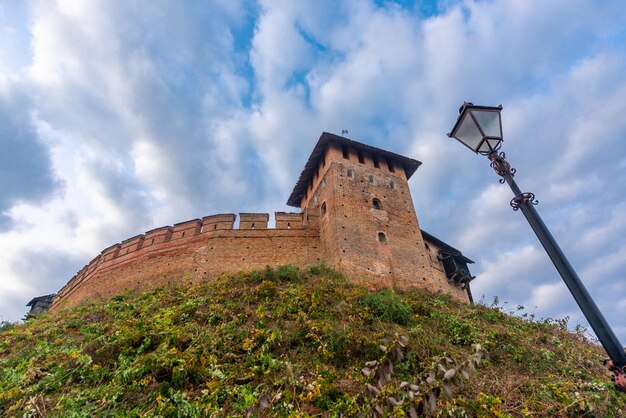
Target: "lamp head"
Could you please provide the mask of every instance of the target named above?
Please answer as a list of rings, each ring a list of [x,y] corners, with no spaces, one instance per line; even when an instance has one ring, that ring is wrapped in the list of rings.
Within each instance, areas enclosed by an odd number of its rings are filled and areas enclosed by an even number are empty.
[[[502,109],[502,105],[497,107],[481,106],[477,106],[466,101],[459,110],[460,114],[452,130],[447,136],[454,138],[475,152],[486,155],[498,150],[503,140],[502,133],[501,118],[500,113]]]

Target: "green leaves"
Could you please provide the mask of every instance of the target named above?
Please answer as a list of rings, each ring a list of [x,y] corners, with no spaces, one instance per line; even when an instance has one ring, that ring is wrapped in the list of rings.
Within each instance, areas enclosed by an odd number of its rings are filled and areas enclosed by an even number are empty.
[[[361,301],[364,306],[370,309],[375,316],[381,320],[386,321],[394,322],[401,325],[405,325],[409,323],[410,318],[412,311],[410,307],[401,299],[399,295],[388,289],[386,289],[381,291],[369,293],[363,297]]]

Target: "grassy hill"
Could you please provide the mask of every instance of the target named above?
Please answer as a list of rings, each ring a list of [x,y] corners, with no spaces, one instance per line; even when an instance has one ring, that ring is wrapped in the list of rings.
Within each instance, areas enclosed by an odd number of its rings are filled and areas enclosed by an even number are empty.
[[[21,325],[5,326],[0,335],[0,415],[13,416],[349,416],[411,416],[420,415],[497,417],[518,416],[626,416],[626,395],[616,391],[602,363],[604,352],[579,334],[568,332],[561,321],[514,318],[493,307],[462,305],[445,296],[398,290],[371,291],[348,283],[339,273],[320,265],[303,272],[290,265],[273,270],[243,272],[200,286],[156,290],[137,295],[121,295],[108,302],[97,303],[51,315],[42,315]]]

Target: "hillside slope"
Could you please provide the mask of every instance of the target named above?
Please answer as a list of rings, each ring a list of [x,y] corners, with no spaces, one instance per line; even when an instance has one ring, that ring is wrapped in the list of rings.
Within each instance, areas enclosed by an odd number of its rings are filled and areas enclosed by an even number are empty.
[[[602,367],[603,351],[577,334],[569,333],[559,321],[531,321],[503,314],[499,309],[459,304],[444,296],[404,291],[372,291],[347,283],[339,273],[320,265],[304,273],[289,265],[273,270],[244,272],[196,287],[163,289],[136,295],[122,295],[107,301],[29,320],[26,324],[9,327],[0,333],[0,416],[331,416],[436,414],[442,416],[626,416],[626,396],[614,390],[608,372]]]

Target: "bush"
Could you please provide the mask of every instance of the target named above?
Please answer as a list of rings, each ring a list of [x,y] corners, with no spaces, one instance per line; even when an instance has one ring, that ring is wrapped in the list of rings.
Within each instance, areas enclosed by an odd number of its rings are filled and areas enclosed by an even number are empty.
[[[290,264],[282,265],[274,269],[268,265],[262,270],[257,270],[237,273],[237,279],[243,279],[244,282],[259,284],[265,281],[276,282],[294,283],[299,282],[303,279],[303,275],[298,267]]]
[[[394,322],[401,325],[405,325],[409,322],[412,311],[410,307],[402,301],[397,294],[390,290],[388,289],[369,294],[362,298],[362,303],[370,309],[375,316],[384,321]]]
[[[7,321],[0,321],[0,332],[6,331],[14,327],[15,324]]]
[[[331,281],[338,282],[347,282],[346,276],[342,273],[330,267],[323,262],[318,263],[313,265],[309,268],[308,273],[311,276],[316,276],[327,279]]]
[[[276,269],[275,274],[279,281],[286,282],[296,282],[302,280],[302,273],[298,267],[290,264],[285,265],[281,265]]]

